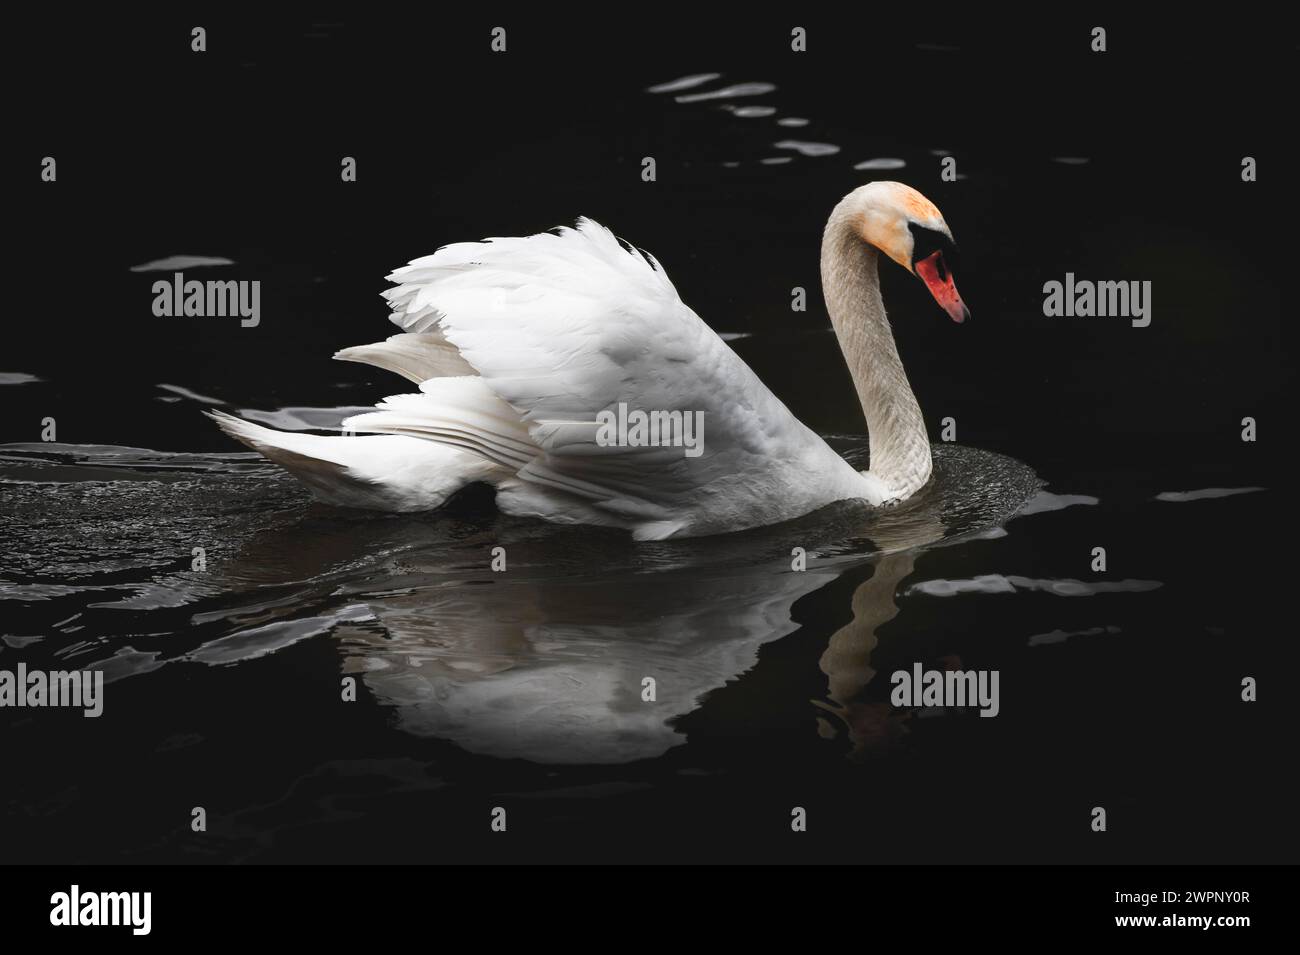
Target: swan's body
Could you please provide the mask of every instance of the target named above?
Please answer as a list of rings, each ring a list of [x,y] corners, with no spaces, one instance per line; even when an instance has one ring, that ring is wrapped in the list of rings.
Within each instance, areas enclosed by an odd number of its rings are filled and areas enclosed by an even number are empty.
[[[837,501],[859,498],[873,505],[905,499],[927,482],[932,462],[924,423],[894,345],[878,287],[877,247],[911,268],[915,227],[951,240],[937,210],[915,191],[895,183],[874,183],[854,191],[837,206],[827,225],[822,251],[822,274],[829,312],[862,402],[870,437],[871,471],[859,473],[797,419],[748,367],[682,300],[656,260],[621,245],[611,232],[589,220],[553,233],[451,245],[392,273],[396,286],[385,293],[402,334],[335,355],[395,371],[417,384],[420,392],[389,397],[372,412],[349,418],[344,427],[373,435],[330,437],[277,432],[227,416],[216,416],[223,429],[301,478],[329,503],[403,511],[435,508],[466,483],[482,481],[495,485],[501,510],[516,515],[629,528],[638,540],[729,532],[791,519]],[[598,413],[623,406],[644,411],[703,412],[702,454],[691,458],[679,447],[611,445],[600,433]]]

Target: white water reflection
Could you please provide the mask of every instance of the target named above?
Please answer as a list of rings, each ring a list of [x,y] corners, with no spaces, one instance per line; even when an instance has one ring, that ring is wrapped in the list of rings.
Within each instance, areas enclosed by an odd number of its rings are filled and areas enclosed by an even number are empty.
[[[236,264],[233,260],[224,257],[185,255],[174,255],[151,261],[129,268],[131,272],[166,271],[172,271],[205,267],[229,266]]]
[[[177,396],[213,406],[219,406],[227,404],[224,401],[198,393],[180,386],[164,383],[159,383],[156,387],[170,392]]]
[[[907,165],[905,160],[897,158],[875,158],[857,163],[853,168],[856,170],[886,170],[899,169],[903,168]]]
[[[696,87],[720,78],[721,73],[701,73],[684,76],[674,80],[648,87],[645,92],[659,94],[675,92]]]
[[[1093,506],[1099,504],[1099,499],[1093,496],[1085,495],[1057,494],[1043,490],[1033,497],[1019,512],[1017,516],[1022,517],[1040,513],[1062,510],[1069,507],[1078,506]]]
[[[1107,625],[1072,631],[1066,631],[1058,629],[1047,633],[1037,634],[1030,637],[1028,641],[1028,646],[1035,646],[1059,644],[1073,637],[1080,636],[1092,636],[1105,634],[1114,635],[1122,632],[1119,627]]]
[[[840,152],[840,147],[834,144],[796,140],[782,140],[773,144],[775,148],[792,150],[804,156],[815,157],[834,155]]]
[[[763,95],[773,92],[778,88],[774,84],[763,82],[749,82],[733,85],[707,92],[682,95],[675,97],[677,103],[689,103],[721,99],[725,99]]]
[[[769,571],[751,576],[700,578],[695,574],[591,580],[504,581],[494,586],[437,588],[367,601],[383,628],[382,636],[362,627],[339,632],[345,673],[359,674],[377,701],[393,708],[400,727],[409,733],[449,740],[473,753],[552,764],[622,763],[655,757],[686,741],[670,723],[696,707],[704,695],[755,666],[760,646],[796,630],[789,611],[795,600],[833,580],[834,574]],[[646,680],[654,680],[655,701],[645,700]]]
[[[1168,502],[1186,502],[1227,497],[1267,490],[1263,487],[1251,486],[1238,488],[1208,488],[1197,490],[1178,492],[1171,491],[1158,493],[1155,497],[1156,500]]]
[[[1036,591],[1061,596],[1089,596],[1102,593],[1151,591],[1163,586],[1162,581],[1133,579],[1117,581],[1093,582],[1071,579],[1037,579],[1014,575],[989,574],[967,579],[952,580],[938,579],[921,582],[910,587],[906,593],[919,593],[939,597],[949,597],[968,593],[1009,594],[1018,591]]]

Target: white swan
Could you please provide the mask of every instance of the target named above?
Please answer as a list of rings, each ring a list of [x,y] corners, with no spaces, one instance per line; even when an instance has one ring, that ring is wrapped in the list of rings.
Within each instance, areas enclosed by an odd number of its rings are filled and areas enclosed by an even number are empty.
[[[590,220],[546,234],[449,245],[389,275],[398,285],[384,293],[402,333],[375,344],[345,349],[334,357],[393,370],[419,385],[418,393],[398,395],[343,423],[364,436],[323,436],[275,431],[224,414],[212,415],[226,432],[303,479],[320,499],[339,505],[410,511],[437,507],[458,489],[476,480],[494,484],[500,509],[513,515],[628,528],[639,541],[723,533],[789,520],[839,500],[860,499],[878,505],[906,499],[925,484],[931,472],[930,447],[921,413],[897,353],[878,286],[877,249],[920,277],[955,322],[968,317],[945,258],[955,247],[939,210],[919,192],[898,182],[872,182],[853,191],[834,208],[824,231],[820,267],[827,306],[867,420],[871,470],[859,473],[790,413],[737,355],[681,299],[655,258],[620,244],[610,231]],[[621,405],[636,412],[703,412],[702,454],[690,458],[681,447],[610,444],[596,417]]]

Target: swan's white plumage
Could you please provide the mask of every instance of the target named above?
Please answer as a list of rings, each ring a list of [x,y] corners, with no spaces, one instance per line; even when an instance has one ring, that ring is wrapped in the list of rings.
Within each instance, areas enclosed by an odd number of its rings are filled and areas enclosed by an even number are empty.
[[[408,437],[384,435],[329,436],[277,431],[216,411],[207,414],[229,435],[302,479],[322,501],[341,506],[403,512],[427,510],[440,507],[453,493],[471,483],[503,477],[501,470],[477,454],[441,444]]]
[[[436,328],[424,333],[405,333],[391,336],[383,342],[343,349],[332,356],[337,359],[368,364],[394,372],[417,384],[433,377],[475,375],[474,369],[460,357],[459,353]]]
[[[422,384],[422,395],[388,399],[378,411],[347,420],[347,427],[419,436],[476,450],[509,467],[498,446],[519,450],[522,436],[532,453],[498,489],[504,510],[556,520],[618,524],[645,538],[735,530],[791,518],[841,498],[884,496],[795,418],[726,344],[682,300],[656,260],[623,246],[606,228],[583,218],[576,228],[529,236],[450,245],[389,275],[398,284],[385,294],[393,310],[392,320],[409,334],[439,333],[478,374],[475,378],[436,379]],[[630,409],[703,412],[703,455],[690,459],[678,448],[597,445],[596,413],[623,403]],[[522,431],[510,432],[501,409],[508,408]]]
[[[538,451],[516,411],[496,394],[482,379],[471,375],[430,379],[421,383],[420,393],[391,396],[376,406],[379,410],[349,417],[343,424],[349,429],[407,435],[463,449],[478,454],[513,473],[528,464]]]

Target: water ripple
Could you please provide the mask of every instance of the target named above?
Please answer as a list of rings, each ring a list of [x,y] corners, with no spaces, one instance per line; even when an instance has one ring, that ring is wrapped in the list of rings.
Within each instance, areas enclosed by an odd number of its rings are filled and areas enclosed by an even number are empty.
[[[648,87],[645,92],[656,94],[675,92],[696,87],[720,78],[721,73],[702,73],[684,76],[674,80]]]
[[[815,157],[833,155],[840,152],[840,147],[834,144],[793,140],[784,140],[774,143],[775,148],[794,150],[804,156]]]
[[[778,88],[774,84],[761,82],[750,82],[728,86],[717,90],[701,93],[684,95],[675,97],[677,103],[688,103],[719,99],[724,99],[762,95],[773,92]]]
[[[204,267],[230,266],[236,264],[233,260],[223,257],[184,255],[174,255],[151,261],[129,268],[131,272],[166,271],[174,271]]]
[[[1013,575],[988,574],[966,579],[951,580],[937,579],[914,584],[905,593],[922,593],[930,596],[947,597],[968,593],[1007,594],[1019,591],[1038,591],[1060,596],[1089,596],[1101,593],[1153,591],[1164,585],[1161,581],[1132,579],[1109,582],[1089,582],[1072,579],[1036,579]]]
[[[1220,498],[1263,491],[1268,489],[1261,487],[1251,486],[1238,488],[1210,488],[1181,492],[1175,492],[1171,491],[1158,493],[1155,497],[1156,500],[1171,502],[1186,502],[1207,499]]]
[[[906,166],[905,160],[897,158],[875,158],[854,164],[854,170],[887,170],[900,169]]]

